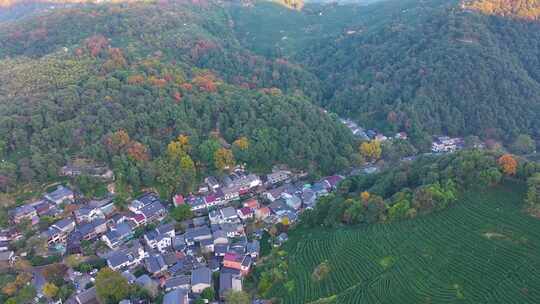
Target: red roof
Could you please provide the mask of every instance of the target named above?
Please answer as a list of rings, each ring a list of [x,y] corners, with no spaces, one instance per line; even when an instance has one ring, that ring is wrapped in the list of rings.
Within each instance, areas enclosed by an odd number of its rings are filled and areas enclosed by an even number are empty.
[[[242,258],[242,257],[235,253],[226,253],[224,257],[224,261],[241,262]]]
[[[179,205],[181,205],[185,203],[184,197],[180,194],[178,194],[174,196],[173,200],[174,204],[178,206]]]
[[[138,223],[140,223],[144,221],[145,220],[145,216],[142,214],[134,214],[131,218]]]
[[[268,207],[262,207],[258,209],[258,212],[265,214],[270,214],[271,211],[270,210]]]
[[[255,208],[257,208],[259,206],[259,202],[255,199],[250,199],[246,201],[243,204],[244,207]]]
[[[253,209],[246,207],[244,207],[240,209],[240,211],[242,214],[243,215],[248,215],[253,213]]]
[[[216,201],[218,197],[218,195],[216,194],[210,194],[205,197],[206,204],[207,203],[211,203]]]

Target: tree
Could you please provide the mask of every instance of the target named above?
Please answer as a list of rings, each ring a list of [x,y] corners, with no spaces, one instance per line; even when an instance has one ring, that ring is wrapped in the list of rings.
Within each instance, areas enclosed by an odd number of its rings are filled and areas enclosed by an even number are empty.
[[[540,173],[536,173],[529,178],[528,177],[527,184],[528,188],[525,200],[528,205],[531,206],[537,206],[540,202]]]
[[[250,298],[248,294],[246,292],[240,291],[228,290],[225,296],[225,303],[230,304],[249,304],[250,302]]]
[[[201,297],[210,301],[211,303],[215,298],[215,292],[213,288],[211,287],[207,287],[209,288],[205,288],[201,294]]]
[[[54,263],[56,264],[52,264],[45,266],[42,272],[46,280],[55,284],[58,286],[63,284],[64,282],[64,277],[66,274],[68,269],[66,265],[58,263]]]
[[[382,151],[380,141],[376,140],[374,140],[367,142],[363,142],[360,146],[360,151],[361,155],[368,159],[372,161],[375,161],[379,159],[381,155]]]
[[[47,297],[52,299],[53,298],[58,294],[59,289],[55,284],[48,282],[43,286],[43,294]]]
[[[370,197],[370,193],[366,191],[363,191],[360,196],[361,196],[361,198],[363,202],[367,202],[368,201]]]
[[[192,217],[193,216],[193,212],[191,210],[190,206],[186,204],[184,204],[174,208],[171,213],[171,215],[176,221],[181,222]]]
[[[498,163],[501,167],[502,170],[504,174],[509,175],[515,175],[517,170],[518,163],[517,161],[512,155],[508,154],[504,154],[498,159]]]
[[[109,151],[113,154],[119,153],[122,150],[127,146],[130,142],[131,141],[128,133],[124,130],[118,130],[107,137],[105,141],[106,146]]]
[[[189,144],[189,137],[185,135],[179,135],[176,140],[171,141],[167,147],[167,155],[171,158],[177,158],[179,159],[188,154],[191,149],[191,147]]]
[[[240,149],[241,150],[247,150],[249,147],[249,142],[248,138],[244,136],[239,138],[233,142],[233,146],[234,146]]]
[[[524,134],[520,134],[516,139],[512,145],[512,150],[516,153],[523,154],[527,154],[531,153],[535,150],[536,146],[536,144],[534,140],[528,135]]]
[[[227,170],[233,167],[234,167],[235,163],[234,157],[232,151],[228,149],[224,148],[219,148],[214,154],[214,163],[216,168],[220,171],[222,171]]]
[[[104,267],[98,272],[95,283],[96,291],[98,298],[101,303],[117,303],[128,296],[130,292],[130,287],[126,278],[119,273],[107,267]]]

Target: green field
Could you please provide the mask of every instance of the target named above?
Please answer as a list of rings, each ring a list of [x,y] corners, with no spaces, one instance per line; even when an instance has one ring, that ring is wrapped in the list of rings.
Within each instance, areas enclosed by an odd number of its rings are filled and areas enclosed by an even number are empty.
[[[273,295],[284,299],[284,303],[307,303],[323,298],[336,296],[334,303],[540,303],[540,220],[528,216],[522,212],[521,204],[524,188],[512,185],[491,190],[487,193],[468,194],[456,207],[433,215],[420,216],[416,219],[397,223],[375,225],[366,228],[344,229],[327,231],[299,230],[292,233],[286,248],[289,253],[289,280],[294,280],[295,288],[289,294],[283,287],[273,290]],[[313,270],[324,260],[329,260],[331,271],[322,281],[314,282],[312,278]]]

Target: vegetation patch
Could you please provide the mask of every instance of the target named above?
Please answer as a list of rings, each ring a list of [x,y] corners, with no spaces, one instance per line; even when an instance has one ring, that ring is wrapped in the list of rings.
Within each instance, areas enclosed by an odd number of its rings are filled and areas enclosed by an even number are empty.
[[[268,297],[282,298],[282,304],[319,303],[334,303],[347,304],[384,302],[391,303],[540,303],[540,294],[531,291],[538,290],[540,279],[537,271],[540,264],[540,221],[523,213],[522,209],[525,190],[524,184],[504,183],[503,185],[478,191],[466,192],[453,207],[442,211],[408,220],[344,228],[315,228],[299,227],[289,233],[289,241],[284,246],[288,253],[287,279],[295,282],[295,289],[289,293],[285,288],[275,285],[267,292]],[[322,282],[312,280],[313,270],[326,261],[331,262],[332,272]],[[513,239],[528,240],[525,242],[495,242],[502,235]]]
[[[381,265],[385,270],[393,266],[396,260],[396,258],[392,256],[387,256],[379,260],[379,265]]]
[[[321,281],[327,277],[331,270],[330,266],[328,261],[324,261],[318,265],[314,270],[312,274],[312,280],[316,282],[320,282]]]

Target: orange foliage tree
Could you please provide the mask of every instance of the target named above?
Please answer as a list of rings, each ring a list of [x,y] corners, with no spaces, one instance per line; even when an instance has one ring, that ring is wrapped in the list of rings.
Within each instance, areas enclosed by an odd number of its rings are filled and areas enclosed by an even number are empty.
[[[515,175],[517,170],[518,163],[516,159],[510,154],[504,154],[498,159],[498,163],[501,167],[505,175]]]
[[[100,35],[95,35],[85,40],[85,45],[91,56],[95,57],[98,56],[101,51],[108,47],[108,41],[104,36]]]
[[[149,154],[147,147],[145,146],[141,143],[136,141],[132,141],[127,147],[126,151],[127,155],[137,161],[148,161],[150,157]]]
[[[148,161],[150,157],[149,151],[147,147],[141,143],[130,139],[129,134],[124,130],[122,129],[117,131],[106,137],[105,141],[105,145],[110,154],[114,154],[121,153],[125,153],[131,158],[137,161]]]
[[[113,133],[106,138],[105,143],[108,150],[113,153],[117,153],[124,149],[131,141],[129,135],[125,130],[121,129]]]
[[[138,74],[136,75],[132,75],[127,78],[127,80],[128,84],[135,85],[143,84],[145,80],[145,77],[142,75]]]

